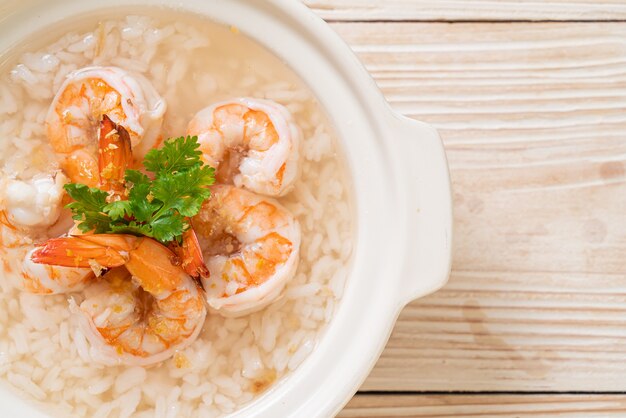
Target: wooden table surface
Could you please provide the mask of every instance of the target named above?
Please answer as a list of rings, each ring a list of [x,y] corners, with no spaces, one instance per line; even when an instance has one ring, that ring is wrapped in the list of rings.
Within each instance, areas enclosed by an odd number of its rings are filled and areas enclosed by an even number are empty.
[[[529,416],[626,417],[626,33],[626,0],[559,0],[304,0],[351,45],[378,83],[393,107],[406,115],[431,123],[439,129],[447,150],[453,184],[455,228],[452,274],[446,288],[409,305],[402,313],[382,357],[359,392],[339,416],[346,417],[440,417],[459,416],[486,417]]]

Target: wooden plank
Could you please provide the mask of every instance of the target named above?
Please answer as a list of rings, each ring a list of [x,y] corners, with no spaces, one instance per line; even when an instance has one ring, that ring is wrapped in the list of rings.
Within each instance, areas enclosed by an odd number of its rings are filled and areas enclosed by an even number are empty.
[[[465,0],[336,0],[302,0],[325,19],[336,21],[365,20],[372,21],[381,20],[404,21],[430,21],[434,20],[449,21],[465,21],[558,20],[607,20],[626,19],[626,3],[622,0],[546,0],[542,1],[532,0],[474,0],[470,2]]]
[[[364,385],[363,390],[442,391],[626,391],[626,47],[626,24],[542,24],[340,23],[333,27],[353,46],[396,110],[439,127],[448,153],[454,189],[455,238],[452,276],[449,285],[441,292],[413,303],[402,313],[384,354]]]
[[[445,418],[449,417],[464,418],[473,417],[490,418],[513,417],[565,417],[598,418],[623,417],[626,413],[626,396],[622,395],[474,395],[376,395],[360,394],[355,396],[337,417],[344,418],[360,418],[423,417],[434,418],[438,417]]]

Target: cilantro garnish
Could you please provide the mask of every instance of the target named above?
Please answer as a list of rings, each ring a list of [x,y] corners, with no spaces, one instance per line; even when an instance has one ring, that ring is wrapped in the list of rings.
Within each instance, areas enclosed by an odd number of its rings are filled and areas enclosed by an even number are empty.
[[[183,233],[190,227],[188,219],[198,213],[203,202],[210,197],[209,187],[214,181],[214,169],[204,164],[200,158],[199,145],[195,136],[171,139],[167,140],[161,149],[153,149],[146,154],[143,163],[146,171],[153,174],[154,180],[137,170],[126,170],[124,178],[127,186],[127,200],[107,201],[109,194],[97,188],[90,188],[83,184],[70,183],[65,185],[65,189],[74,201],[66,206],[72,211],[73,219],[79,221],[78,228],[83,232],[93,231],[97,233],[125,233],[152,237],[163,243],[179,240]]]

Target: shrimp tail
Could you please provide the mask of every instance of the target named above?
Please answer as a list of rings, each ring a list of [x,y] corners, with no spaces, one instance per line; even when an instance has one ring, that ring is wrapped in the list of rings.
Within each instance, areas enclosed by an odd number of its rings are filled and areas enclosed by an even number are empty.
[[[174,248],[175,252],[181,260],[181,266],[187,274],[195,278],[210,278],[210,273],[204,262],[202,251],[195,232],[193,229],[190,229],[182,235],[182,245]]]
[[[138,238],[129,236],[110,234],[93,234],[49,239],[32,253],[31,258],[34,263],[70,267],[94,268],[94,264],[107,268],[122,266],[128,261],[129,253],[133,248],[133,240]]]
[[[126,169],[130,168],[132,164],[132,149],[130,136],[128,132],[123,126],[115,124],[107,115],[104,114],[100,125],[98,150],[99,154],[98,162],[100,177],[100,187],[104,190],[108,190],[119,195],[125,190],[124,177]]]

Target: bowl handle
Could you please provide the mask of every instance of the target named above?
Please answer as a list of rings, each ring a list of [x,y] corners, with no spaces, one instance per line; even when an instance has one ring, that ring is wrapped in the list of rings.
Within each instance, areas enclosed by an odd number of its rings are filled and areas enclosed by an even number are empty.
[[[397,114],[392,112],[391,123],[396,137],[394,143],[398,143],[396,159],[399,163],[400,184],[404,186],[399,192],[404,195],[400,200],[406,201],[406,229],[405,253],[399,298],[403,306],[415,299],[438,290],[446,283],[450,272],[452,235],[452,213],[450,180],[445,152],[440,138],[436,130],[429,125]]]

